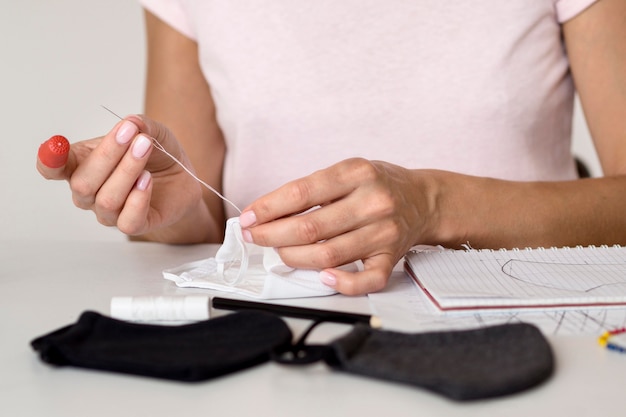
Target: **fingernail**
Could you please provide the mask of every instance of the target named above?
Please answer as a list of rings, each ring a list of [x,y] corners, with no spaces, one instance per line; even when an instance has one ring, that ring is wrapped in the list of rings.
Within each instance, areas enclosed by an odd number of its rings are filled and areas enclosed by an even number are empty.
[[[151,175],[149,171],[144,171],[139,177],[137,180],[136,184],[136,188],[141,191],[145,191],[148,187],[150,185],[151,179]]]
[[[255,213],[252,211],[246,211],[239,216],[239,221],[242,228],[246,228],[251,226],[255,224],[257,220],[256,217]]]
[[[124,121],[117,130],[115,138],[119,144],[126,144],[138,133],[138,129],[136,125],[129,121]]]
[[[328,272],[324,271],[320,271],[319,277],[322,283],[328,286],[333,287],[336,285],[336,277],[332,274]]]
[[[250,243],[254,243],[253,240],[252,236],[250,231],[246,230],[242,230],[242,236],[245,242]]]
[[[146,154],[152,145],[152,141],[144,135],[139,135],[133,144],[132,149],[132,154],[135,158],[139,159],[146,155]]]

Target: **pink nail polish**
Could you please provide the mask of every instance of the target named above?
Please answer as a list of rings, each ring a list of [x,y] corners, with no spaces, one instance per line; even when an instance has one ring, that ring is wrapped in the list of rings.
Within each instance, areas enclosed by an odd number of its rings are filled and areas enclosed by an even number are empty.
[[[251,233],[247,230],[242,230],[242,236],[245,242],[250,243],[254,243],[253,240]]]
[[[139,135],[136,139],[132,146],[132,150],[131,151],[133,156],[138,159],[144,157],[152,145],[152,141],[144,135]]]
[[[322,283],[328,286],[333,287],[336,285],[336,277],[332,274],[328,272],[324,271],[321,271],[319,275],[320,279]]]
[[[138,129],[136,125],[129,121],[124,121],[117,130],[115,138],[119,144],[126,144],[131,141],[134,136],[138,133]]]
[[[141,191],[145,191],[148,187],[150,185],[151,179],[151,175],[149,171],[144,171],[139,177],[137,180],[136,184],[136,188]]]
[[[242,228],[246,228],[251,226],[255,224],[257,220],[256,217],[255,213],[252,211],[247,211],[243,213],[239,216],[239,218],[240,224]]]

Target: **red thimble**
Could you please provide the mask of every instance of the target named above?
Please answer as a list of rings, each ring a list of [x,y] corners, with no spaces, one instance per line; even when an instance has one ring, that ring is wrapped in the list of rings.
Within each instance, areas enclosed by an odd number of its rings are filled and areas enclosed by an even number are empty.
[[[50,168],[58,168],[63,166],[67,162],[70,146],[69,141],[63,136],[59,135],[55,135],[40,145],[38,153],[39,160],[46,166]]]

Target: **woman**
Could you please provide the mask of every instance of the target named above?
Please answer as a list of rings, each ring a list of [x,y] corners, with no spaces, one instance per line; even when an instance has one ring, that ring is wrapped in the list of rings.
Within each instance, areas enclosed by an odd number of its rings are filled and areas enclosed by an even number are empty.
[[[286,265],[320,270],[321,281],[345,294],[360,294],[383,289],[394,265],[416,243],[495,248],[626,243],[626,116],[626,3],[622,0],[575,0],[440,2],[319,1],[313,4],[289,1],[187,1],[145,0],[148,58],[145,116],[128,116],[103,137],[73,144],[67,166],[55,170],[37,164],[44,177],[69,180],[76,206],[94,211],[101,222],[136,238],[171,243],[221,242],[225,219],[239,214],[152,146],[152,137],[243,210],[240,219],[246,241],[277,248]],[[571,118],[574,84],[580,97],[605,177],[578,180],[570,150]],[[360,258],[364,270],[354,273],[334,268]]]

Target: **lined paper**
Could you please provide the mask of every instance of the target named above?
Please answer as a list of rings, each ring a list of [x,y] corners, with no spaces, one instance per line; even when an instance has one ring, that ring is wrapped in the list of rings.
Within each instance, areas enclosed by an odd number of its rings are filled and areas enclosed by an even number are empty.
[[[372,312],[381,319],[384,329],[410,333],[430,331],[463,330],[510,323],[529,323],[535,325],[546,335],[558,336],[581,335],[597,337],[605,332],[626,326],[626,307],[600,307],[559,309],[547,308],[506,309],[500,310],[449,310],[443,311],[437,308],[412,279],[400,269],[392,274],[384,291],[368,294]]]
[[[626,247],[613,246],[609,247],[587,247],[488,251],[480,250],[456,251],[452,250],[411,252],[405,256],[407,271],[438,307],[443,310],[456,309],[479,309],[626,305]]]

